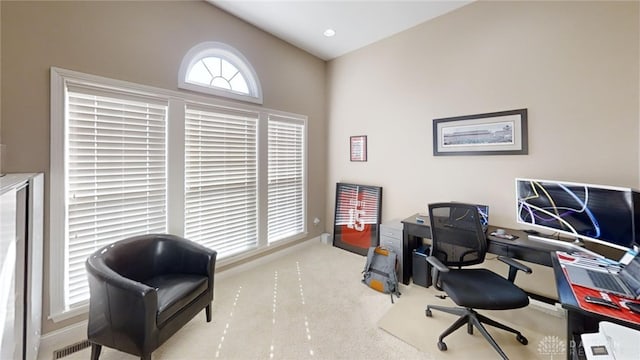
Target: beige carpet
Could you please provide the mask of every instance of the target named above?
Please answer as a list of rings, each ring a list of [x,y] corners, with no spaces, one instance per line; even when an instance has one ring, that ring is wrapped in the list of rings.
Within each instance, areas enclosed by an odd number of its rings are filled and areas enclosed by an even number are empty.
[[[152,354],[154,360],[183,359],[367,359],[496,359],[497,355],[478,333],[470,337],[464,330],[447,338],[448,352],[440,352],[436,345],[438,334],[454,320],[453,316],[435,313],[433,318],[424,317],[424,308],[428,302],[441,303],[448,302],[432,297],[433,290],[412,285],[400,287],[403,294],[392,306],[389,296],[372,290],[361,283],[361,274],[366,258],[314,240],[270,261],[262,261],[216,275],[215,294],[211,323],[206,323],[204,312],[200,314]],[[537,351],[539,341],[544,335],[561,334],[565,321],[533,310],[524,310],[521,320],[527,323],[525,333],[531,343],[524,347],[511,336],[503,336],[496,330],[496,339],[513,359],[551,359]],[[136,357],[104,347],[100,360],[132,359]],[[62,358],[66,360],[89,359],[89,348]]]
[[[272,261],[216,275],[215,294],[211,323],[206,323],[204,312],[200,314],[153,353],[153,360],[182,359],[345,359],[432,359],[428,355],[379,329],[375,323],[392,307],[389,296],[372,290],[361,283],[361,273],[366,259],[362,256],[314,241]],[[104,347],[100,360],[135,359],[133,356]],[[89,358],[89,348],[62,358],[66,360],[85,360]]]
[[[378,324],[381,328],[425,353],[429,353],[439,359],[467,359],[471,353],[474,359],[499,359],[498,354],[476,329],[473,335],[467,334],[465,326],[444,339],[448,347],[448,351],[440,352],[437,347],[438,335],[456,320],[456,316],[434,310],[431,319],[425,316],[426,304],[450,306],[456,305],[448,299],[443,300],[434,296],[440,293],[432,287],[427,289],[412,284],[404,288],[403,295],[397,302],[381,319]],[[483,314],[517,329],[522,332],[529,342],[527,346],[521,345],[513,334],[486,325],[486,328],[510,359],[554,359],[566,358],[565,353],[559,349],[560,342],[565,343],[566,320],[531,306],[523,309],[504,311],[479,311]]]

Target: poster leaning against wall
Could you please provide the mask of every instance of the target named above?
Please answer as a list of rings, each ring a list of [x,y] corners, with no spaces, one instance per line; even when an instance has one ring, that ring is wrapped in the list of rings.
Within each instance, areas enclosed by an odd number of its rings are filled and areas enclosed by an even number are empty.
[[[336,192],[336,201],[335,208],[333,245],[358,254],[366,255],[369,247],[379,245],[379,229],[381,218],[382,192],[382,188],[377,186],[373,186],[343,183],[337,183]]]

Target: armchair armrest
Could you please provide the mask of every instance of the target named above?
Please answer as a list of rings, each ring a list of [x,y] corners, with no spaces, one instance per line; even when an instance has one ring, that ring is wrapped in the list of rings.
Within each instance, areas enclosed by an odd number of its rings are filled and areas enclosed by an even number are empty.
[[[155,290],[154,288],[140,282],[127,278],[116,272],[106,265],[102,259],[92,257],[87,260],[86,265],[87,271],[98,281],[120,289],[123,291],[142,297],[146,296],[146,294]]]
[[[173,257],[172,261],[169,261],[176,272],[184,272],[205,275],[212,275],[214,270],[217,252],[197,243],[174,235],[162,235],[172,241],[173,248],[171,252],[167,255]]]
[[[136,339],[135,343],[142,343],[139,334],[151,333],[155,327],[155,322],[157,310],[157,290],[143,283],[127,278],[114,271],[104,263],[102,258],[92,256],[87,260],[86,265],[91,291],[92,301],[90,301],[90,316],[92,320],[88,325],[88,336],[91,338],[104,340],[104,344],[114,344],[124,339]]]
[[[164,269],[163,272],[178,273],[184,273],[208,276],[208,288],[213,290],[214,282],[215,265],[217,256],[217,252],[202,245],[181,237],[173,235],[164,234],[158,236],[163,238],[170,246],[170,251],[165,251],[162,257],[167,257],[161,262],[167,265],[169,269]]]
[[[509,265],[509,270],[508,281],[514,282],[518,270],[523,271],[524,273],[531,274],[533,270],[529,267],[511,258],[506,257],[502,256],[498,256],[497,259],[508,265]]]

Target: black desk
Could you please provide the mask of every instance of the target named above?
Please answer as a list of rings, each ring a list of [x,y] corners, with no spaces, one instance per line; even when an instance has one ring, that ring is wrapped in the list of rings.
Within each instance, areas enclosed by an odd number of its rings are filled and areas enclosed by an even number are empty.
[[[520,260],[551,267],[552,265],[550,253],[560,249],[554,245],[545,243],[532,241],[528,240],[528,234],[519,230],[503,228],[509,233],[519,237],[514,240],[501,239],[490,235],[489,234],[498,228],[494,226],[489,226],[487,233],[487,238],[488,252],[495,254],[509,257]],[[431,233],[428,216],[415,214],[402,221],[403,225],[403,247],[402,251],[403,265],[403,282],[406,286],[411,278],[412,266],[412,251],[422,244],[422,238],[431,239]],[[418,223],[416,220],[417,217],[424,219],[424,223]]]
[[[600,321],[607,321],[638,330],[640,330],[640,323],[635,323],[583,310],[578,303],[554,252],[552,252],[550,257],[552,261],[557,290],[560,302],[562,307],[567,310],[567,359],[585,359],[579,347],[581,340],[580,335],[584,333],[589,333],[598,332],[598,325]]]
[[[584,333],[597,332],[599,321],[607,321],[619,324],[633,329],[640,330],[640,323],[634,323],[587,311],[580,308],[556,256],[554,251],[563,250],[562,248],[546,243],[528,240],[528,234],[518,230],[503,228],[509,233],[519,237],[514,240],[506,240],[489,235],[498,227],[490,226],[487,233],[488,252],[538,264],[546,266],[553,267],[559,301],[563,308],[567,310],[567,359],[584,359],[584,355],[581,351],[579,346],[581,342],[580,334]],[[407,285],[411,276],[412,264],[412,250],[422,243],[422,238],[431,239],[431,232],[428,216],[415,214],[402,221],[403,225],[403,283]],[[528,294],[543,301],[548,300],[532,294]],[[424,224],[416,221],[417,217],[424,219]]]

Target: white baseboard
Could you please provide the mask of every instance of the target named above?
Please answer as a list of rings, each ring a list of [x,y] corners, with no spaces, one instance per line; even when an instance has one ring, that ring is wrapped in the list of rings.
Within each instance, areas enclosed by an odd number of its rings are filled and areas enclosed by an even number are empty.
[[[219,279],[248,270],[260,265],[273,261],[273,260],[288,254],[298,251],[302,248],[321,241],[319,236],[314,238],[309,239],[297,244],[277,251],[263,256],[258,259],[253,259],[250,261],[223,271],[218,272],[217,271],[215,275],[216,279]]]
[[[40,340],[40,346],[38,354],[38,360],[53,360],[53,352],[67,346],[87,339],[87,320],[85,320],[43,335]]]
[[[566,310],[561,307],[560,303],[551,304],[534,299],[530,298],[530,306],[534,308],[547,314],[561,318],[566,318]]]

